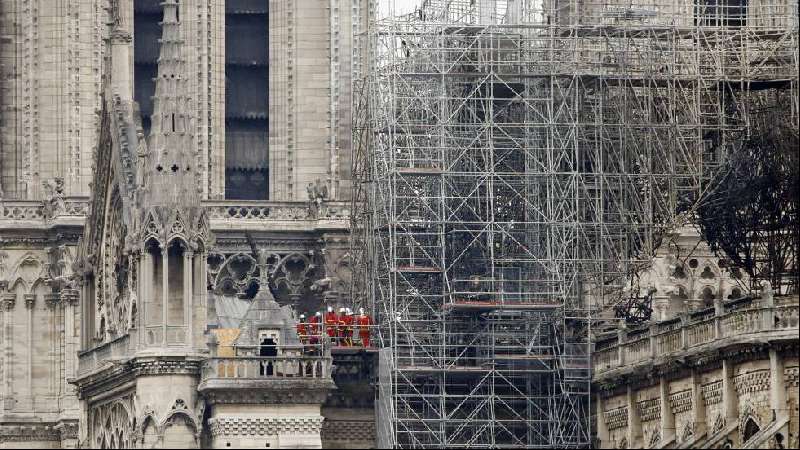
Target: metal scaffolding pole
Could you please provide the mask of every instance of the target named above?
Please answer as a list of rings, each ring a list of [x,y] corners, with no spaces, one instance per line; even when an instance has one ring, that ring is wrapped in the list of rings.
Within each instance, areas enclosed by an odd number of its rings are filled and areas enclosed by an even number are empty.
[[[629,275],[650,263],[662,233],[705,197],[728,155],[748,132],[751,103],[787,91],[792,115],[797,118],[797,0],[763,0],[756,11],[735,0],[686,1],[426,0],[414,11],[397,15],[393,0],[384,0],[372,11],[368,34],[370,60],[358,103],[355,135],[354,250],[363,279],[356,283],[365,303],[373,305],[380,331],[379,444],[400,447],[587,447],[591,445],[590,400],[590,336],[595,314],[610,303]]]

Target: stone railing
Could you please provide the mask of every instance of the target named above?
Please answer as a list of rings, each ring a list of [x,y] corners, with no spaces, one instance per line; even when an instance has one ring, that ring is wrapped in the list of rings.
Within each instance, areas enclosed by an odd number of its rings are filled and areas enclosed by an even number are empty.
[[[313,207],[307,202],[248,201],[238,200],[234,201],[204,201],[203,204],[207,209],[210,219],[237,220],[242,220],[263,222],[274,221],[288,221],[349,219],[349,202],[343,202],[325,201],[319,206]]]
[[[203,380],[216,379],[227,379],[248,380],[293,378],[312,379],[329,379],[331,375],[331,358],[308,356],[244,357],[238,356],[236,357],[218,357],[210,358],[203,363],[202,374]]]
[[[84,217],[88,211],[88,198],[82,197],[68,197],[47,205],[42,200],[16,200],[8,199],[0,200],[0,220],[33,220],[37,221],[50,220],[56,220],[60,217]]]
[[[79,352],[78,375],[84,375],[94,371],[109,362],[128,358],[135,353],[136,334],[135,330],[130,330],[131,334],[125,335],[108,342],[99,345],[89,350]]]
[[[281,221],[334,220],[349,219],[350,209],[350,203],[339,201],[325,201],[312,207],[308,201],[292,202],[227,200],[209,200],[202,203],[206,208],[211,219],[254,221],[260,222]],[[82,197],[70,197],[48,203],[41,200],[0,200],[0,220],[55,220],[61,217],[85,217],[88,212],[88,198]]]
[[[738,302],[706,311],[659,323],[655,323],[648,327],[618,333],[618,337],[599,342],[593,356],[593,368],[595,375],[614,369],[651,361],[689,350],[695,349],[726,339],[739,337],[757,333],[798,329],[800,307],[795,296],[794,302],[780,302],[778,306],[758,304],[754,301]]]

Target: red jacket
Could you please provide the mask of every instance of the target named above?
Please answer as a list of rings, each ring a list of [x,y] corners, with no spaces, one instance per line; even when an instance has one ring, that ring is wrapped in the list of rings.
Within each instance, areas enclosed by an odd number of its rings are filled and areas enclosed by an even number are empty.
[[[338,325],[339,321],[338,316],[335,312],[326,312],[324,318],[328,336],[331,337],[335,337],[336,335]]]

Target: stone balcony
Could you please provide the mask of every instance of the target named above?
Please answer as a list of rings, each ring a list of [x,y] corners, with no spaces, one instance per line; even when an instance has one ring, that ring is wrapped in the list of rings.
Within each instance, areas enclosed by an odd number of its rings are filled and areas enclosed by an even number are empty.
[[[312,403],[321,404],[335,385],[332,378],[332,359],[328,356],[234,356],[232,357],[212,357],[204,360],[201,366],[201,378],[198,390],[213,403],[271,404],[276,403]]]
[[[666,321],[654,323],[650,326],[618,332],[617,336],[598,340],[593,357],[593,376],[595,383],[616,379],[622,375],[639,371],[647,371],[655,367],[679,364],[690,359],[701,359],[711,354],[715,355],[727,348],[749,344],[764,344],[777,341],[798,340],[798,316],[800,309],[796,295],[777,300],[773,306],[751,299],[737,300]]]

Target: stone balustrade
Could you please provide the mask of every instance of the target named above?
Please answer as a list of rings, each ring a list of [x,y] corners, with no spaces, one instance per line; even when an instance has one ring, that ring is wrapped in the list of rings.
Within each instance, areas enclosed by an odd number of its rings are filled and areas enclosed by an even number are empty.
[[[289,202],[269,201],[209,200],[202,203],[206,207],[211,220],[242,221],[268,222],[273,221],[343,220],[350,220],[350,202],[326,201],[316,208],[309,207],[309,203],[304,201]],[[41,200],[0,200],[0,219],[28,221],[56,220],[61,217],[84,217],[88,212],[88,198],[80,197],[67,197],[49,205]]]
[[[342,219],[350,220],[349,202],[325,201],[319,209],[310,208],[308,202],[247,201],[237,200],[235,201],[204,201],[203,204],[207,209],[209,216],[212,221],[216,219],[229,220],[241,220],[261,222],[277,221],[331,220]]]
[[[53,220],[62,217],[82,217],[86,215],[88,211],[88,198],[82,197],[70,197],[63,198],[53,204],[48,206],[42,200],[20,200],[6,199],[0,200],[0,219],[8,220],[31,221],[41,221],[47,219]]]
[[[136,351],[135,344],[137,342],[136,335],[136,330],[130,330],[130,334],[125,335],[88,350],[79,353],[78,362],[78,375],[80,376],[88,374],[96,370],[113,361],[128,358]]]
[[[204,361],[202,368],[202,377],[204,381],[212,379],[225,379],[248,380],[295,378],[308,379],[331,379],[331,358],[312,356],[277,356],[273,357],[249,356],[237,356],[235,357],[214,357]]]
[[[800,307],[794,296],[795,302],[777,302],[777,306],[763,305],[753,300],[732,302],[715,312],[712,308],[668,321],[652,324],[648,327],[619,333],[616,339],[599,341],[593,357],[593,368],[595,376],[614,369],[654,361],[658,358],[667,358],[672,354],[676,354],[708,345],[728,339],[746,338],[756,333],[773,332],[798,329]]]

